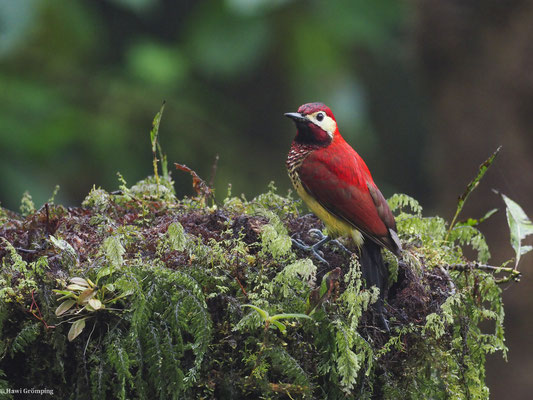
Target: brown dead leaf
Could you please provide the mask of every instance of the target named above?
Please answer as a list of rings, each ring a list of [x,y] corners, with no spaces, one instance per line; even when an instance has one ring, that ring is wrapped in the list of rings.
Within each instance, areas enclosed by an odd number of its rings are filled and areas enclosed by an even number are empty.
[[[193,170],[184,164],[175,163],[176,169],[184,171],[190,173],[192,177],[193,182],[192,183],[193,188],[196,192],[198,196],[203,199],[206,199],[212,196],[212,191],[210,187],[206,183],[203,179],[201,179],[197,173]]]

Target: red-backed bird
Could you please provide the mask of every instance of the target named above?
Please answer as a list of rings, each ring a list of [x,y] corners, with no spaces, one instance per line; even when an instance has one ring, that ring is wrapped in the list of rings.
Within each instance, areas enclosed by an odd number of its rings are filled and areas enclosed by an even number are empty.
[[[382,259],[381,248],[385,247],[397,256],[401,254],[401,245],[396,232],[396,223],[386,201],[374,182],[368,168],[363,160],[353,148],[340,135],[334,115],[328,107],[321,103],[309,103],[301,106],[296,113],[286,113],[296,124],[297,132],[287,159],[287,166],[290,178],[297,192],[312,211],[324,222],[330,237],[351,236],[361,250],[360,259],[363,274],[368,286],[376,285],[380,290],[382,296],[388,280],[388,271]],[[325,237],[313,246],[306,247],[316,255],[317,248],[330,239]],[[377,307],[381,315],[383,296]]]

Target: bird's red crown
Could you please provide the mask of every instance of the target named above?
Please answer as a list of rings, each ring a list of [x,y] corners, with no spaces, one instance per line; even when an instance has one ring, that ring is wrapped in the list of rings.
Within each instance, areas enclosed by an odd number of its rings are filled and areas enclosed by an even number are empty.
[[[307,115],[312,114],[316,112],[321,111],[325,112],[328,116],[335,120],[335,118],[330,108],[324,104],[319,102],[312,102],[314,103],[309,103],[302,105],[298,108],[298,113],[300,113],[304,115]]]

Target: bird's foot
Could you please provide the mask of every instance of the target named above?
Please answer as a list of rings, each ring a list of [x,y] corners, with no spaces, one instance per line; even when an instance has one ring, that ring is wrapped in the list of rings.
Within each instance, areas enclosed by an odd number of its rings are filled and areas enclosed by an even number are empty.
[[[310,232],[315,231],[319,232],[320,236],[319,237],[319,241],[313,245],[306,245],[302,240],[291,238],[292,242],[295,246],[304,251],[312,253],[314,257],[324,264],[329,265],[329,264],[323,257],[323,253],[319,251],[320,247],[327,242],[330,241],[330,238],[324,235],[317,229],[313,229],[308,232],[312,235],[316,235],[316,232]]]
[[[291,238],[294,245],[302,250],[312,253],[314,257],[324,264],[329,265],[329,264],[323,257],[323,253],[319,251],[320,247],[326,243],[330,242],[346,253],[351,256],[352,252],[345,247],[341,242],[337,240],[333,240],[328,236],[324,235],[321,230],[317,229],[310,229],[308,233],[319,241],[313,245],[306,245],[302,240]]]
[[[350,250],[349,250],[338,240],[332,240],[331,243],[336,245],[337,247],[350,256],[353,254]]]
[[[294,239],[291,239],[293,244],[294,245],[300,249],[307,252],[311,252],[313,256],[321,262],[327,265],[329,265],[329,263],[322,257],[323,253],[317,249],[321,246],[317,246],[320,242],[316,243],[316,244],[311,246],[307,245],[300,240],[296,239],[292,238]]]
[[[312,230],[311,228],[308,232],[309,235],[321,240],[325,239],[327,236],[323,234],[321,230],[314,228]]]
[[[328,239],[328,241],[332,244],[336,245],[338,248],[346,253],[347,253],[350,257],[353,253],[344,246],[339,240],[333,239]],[[321,230],[317,229],[311,229],[308,231],[309,235],[313,236],[320,240],[323,240],[328,237],[324,235]]]

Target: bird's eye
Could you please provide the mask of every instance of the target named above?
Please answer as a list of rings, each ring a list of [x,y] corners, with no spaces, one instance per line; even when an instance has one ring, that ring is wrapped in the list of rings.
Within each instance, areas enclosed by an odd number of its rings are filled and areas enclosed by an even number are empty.
[[[322,121],[324,118],[324,113],[321,112],[316,115],[316,119],[319,121]]]

